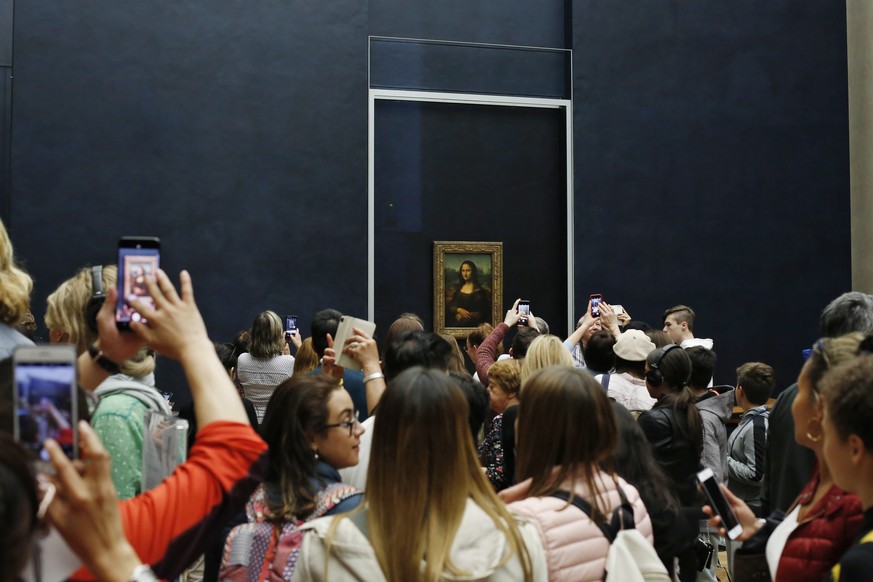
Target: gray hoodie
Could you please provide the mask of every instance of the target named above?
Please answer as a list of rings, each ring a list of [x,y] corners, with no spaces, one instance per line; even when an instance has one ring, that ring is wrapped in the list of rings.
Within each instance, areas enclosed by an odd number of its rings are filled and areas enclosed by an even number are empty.
[[[150,410],[162,413],[169,416],[172,412],[165,398],[154,386],[155,382],[153,373],[141,378],[136,378],[122,374],[114,374],[103,381],[94,392],[94,396],[101,399],[114,394],[124,394],[140,401]]]
[[[709,390],[696,400],[696,405],[701,415],[703,427],[703,450],[701,460],[703,466],[712,470],[718,483],[726,483],[728,474],[727,457],[727,437],[725,424],[731,417],[735,399],[734,389],[730,389],[721,394],[715,395]]]

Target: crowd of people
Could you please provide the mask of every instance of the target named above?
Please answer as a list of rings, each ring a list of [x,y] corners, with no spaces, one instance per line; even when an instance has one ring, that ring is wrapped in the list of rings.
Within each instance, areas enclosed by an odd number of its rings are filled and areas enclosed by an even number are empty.
[[[5,430],[0,433],[0,582],[38,575],[56,556],[37,552],[48,529],[55,529],[82,564],[66,575],[73,580],[309,580],[514,580],[593,581],[643,565],[643,553],[617,557],[618,531],[635,533],[641,551],[655,560],[649,575],[662,580],[715,580],[721,545],[729,558],[723,566],[735,580],[863,580],[873,560],[873,296],[851,291],[833,300],[820,315],[822,338],[813,345],[796,381],[773,401],[777,380],[770,365],[752,360],[737,368],[734,385],[712,386],[717,356],[713,340],[694,337],[695,311],[684,304],[668,308],[656,329],[605,303],[586,309],[570,337],[556,337],[535,314],[519,314],[517,300],[495,327],[480,316],[462,341],[430,331],[416,314],[402,313],[387,330],[381,344],[357,327],[343,345],[333,344],[343,314],[328,308],[314,314],[309,336],[287,335],[276,312],[262,312],[230,342],[212,341],[196,306],[192,277],[182,271],[177,288],[160,269],[143,280],[152,303],[131,296],[129,306],[142,316],[124,333],[115,326],[116,268],[82,268],[50,294],[45,321],[51,342],[76,346],[82,418],[78,425],[80,457],[71,462],[54,440],[45,441],[54,474],[38,474],[28,453]],[[10,360],[17,347],[32,345],[31,280],[17,265],[6,229],[0,222],[0,380],[4,386],[0,420],[5,428],[18,412]],[[144,413],[188,418],[191,432],[187,459],[156,487],[144,487]],[[155,381],[156,353],[180,361],[194,402],[175,411]],[[731,537],[697,485],[699,470],[709,468],[743,531]],[[475,267],[459,280],[458,294],[475,292]],[[451,304],[458,318],[487,311]],[[350,358],[360,370],[339,366],[341,356]]]

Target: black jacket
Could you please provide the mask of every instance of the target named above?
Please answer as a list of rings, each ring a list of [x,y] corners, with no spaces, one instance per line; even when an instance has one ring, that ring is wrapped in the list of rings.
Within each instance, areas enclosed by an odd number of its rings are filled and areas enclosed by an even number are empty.
[[[700,467],[702,441],[694,442],[683,434],[686,430],[684,414],[674,415],[673,407],[656,405],[654,408],[641,414],[638,420],[639,425],[652,445],[655,459],[676,487],[676,492],[681,504],[688,507],[700,505],[702,500],[697,490],[696,474]]]

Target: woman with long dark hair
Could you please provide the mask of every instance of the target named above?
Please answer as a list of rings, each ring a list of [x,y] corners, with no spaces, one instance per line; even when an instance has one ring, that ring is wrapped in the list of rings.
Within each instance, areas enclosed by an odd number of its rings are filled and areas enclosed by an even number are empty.
[[[699,497],[696,481],[696,474],[699,468],[703,444],[702,421],[698,410],[693,403],[693,397],[687,385],[691,370],[691,361],[683,349],[675,344],[669,344],[650,353],[646,360],[646,387],[656,402],[652,409],[643,412],[638,419],[639,425],[653,449],[655,459],[671,481],[682,505],[688,507],[698,505]]]
[[[260,431],[270,450],[269,461],[263,485],[254,492],[247,505],[246,511],[249,522],[233,529],[228,537],[220,578],[224,580],[246,580],[254,572],[261,573],[265,567],[273,576],[288,579],[293,572],[294,556],[281,554],[282,543],[297,530],[300,522],[353,509],[362,501],[361,493],[353,487],[340,482],[339,469],[357,464],[360,438],[364,431],[356,417],[351,397],[346,390],[325,375],[309,375],[290,379],[279,385],[269,403]],[[258,540],[266,540],[267,545],[258,544]]]
[[[618,433],[611,405],[600,385],[587,372],[568,366],[551,366],[535,372],[523,383],[518,419],[517,473],[520,483],[501,492],[500,497],[510,504],[510,508],[537,524],[546,551],[550,581],[602,581],[610,544],[597,523],[610,522],[614,509],[626,502],[632,507],[635,526],[648,540],[652,539],[651,525],[646,508],[636,488],[608,470],[617,444]],[[591,516],[568,504],[578,497],[591,507]]]

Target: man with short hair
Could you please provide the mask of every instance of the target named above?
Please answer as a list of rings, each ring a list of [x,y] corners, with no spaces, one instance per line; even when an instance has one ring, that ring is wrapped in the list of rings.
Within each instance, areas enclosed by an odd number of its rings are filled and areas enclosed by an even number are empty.
[[[695,338],[693,331],[695,320],[695,312],[690,307],[683,305],[678,305],[665,310],[663,317],[663,330],[667,335],[671,342],[679,345],[683,348],[687,348],[697,346],[701,346],[711,350],[713,347],[713,339]]]
[[[764,469],[769,411],[766,404],[775,384],[773,369],[769,365],[758,362],[749,362],[737,368],[737,386],[735,390],[737,404],[744,410],[738,427],[732,433],[728,441],[728,488],[743,501],[759,516],[761,508],[761,491]]]

